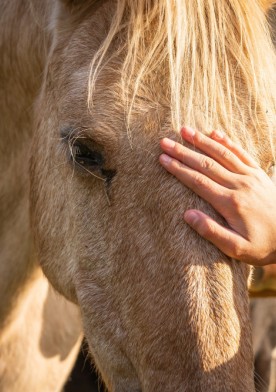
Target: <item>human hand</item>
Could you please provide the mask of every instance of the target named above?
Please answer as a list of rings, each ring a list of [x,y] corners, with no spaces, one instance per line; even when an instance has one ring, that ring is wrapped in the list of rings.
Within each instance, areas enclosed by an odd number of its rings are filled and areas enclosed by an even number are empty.
[[[184,184],[213,206],[213,208],[228,222],[229,228],[224,227],[200,210],[187,210],[184,215],[185,221],[200,235],[212,243],[224,253],[229,256],[252,265],[259,266],[276,263],[276,186],[250,155],[221,132],[215,131],[208,137],[187,127],[181,130],[183,139],[204,153],[202,154],[166,138],[161,140],[160,145],[165,154],[160,155],[160,162],[162,166]]]

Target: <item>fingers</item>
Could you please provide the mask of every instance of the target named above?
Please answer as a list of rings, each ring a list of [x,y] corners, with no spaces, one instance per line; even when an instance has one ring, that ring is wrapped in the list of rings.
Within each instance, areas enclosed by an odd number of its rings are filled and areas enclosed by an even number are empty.
[[[226,135],[223,132],[219,131],[213,131],[210,136],[211,138],[212,139],[221,144],[227,148],[231,151],[243,162],[247,165],[248,165],[254,168],[258,168],[259,167],[256,161],[240,146],[236,144]]]
[[[175,159],[167,155],[162,154],[159,159],[161,164],[165,169],[176,177],[180,182],[184,184],[193,191],[213,206],[218,212],[223,213],[224,206],[228,199],[231,192],[231,190],[220,185],[212,180],[206,176],[196,171]]]
[[[245,239],[236,233],[231,230],[224,227],[219,224],[214,220],[204,213],[197,210],[187,210],[184,215],[184,220],[201,236],[213,244],[225,254],[230,257],[243,261],[246,251],[247,244]]]
[[[211,179],[219,184],[232,189],[235,187],[236,177],[233,173],[229,171],[215,161],[211,158],[205,155],[201,154],[186,147],[169,139],[166,138],[160,141],[161,149],[169,155],[192,169],[205,175]]]
[[[203,135],[203,134],[188,127],[184,127],[181,131],[182,137],[187,141],[222,165],[222,166],[231,171],[238,174],[248,174],[248,165],[243,162],[239,157],[241,154],[241,147],[240,149],[231,141],[232,150],[240,152],[239,156],[238,156],[230,149],[224,146],[222,142],[218,142],[218,137],[214,140],[207,136]],[[230,144],[230,139],[225,139],[228,144]],[[222,137],[221,141],[224,140]],[[256,167],[255,165],[252,167]]]

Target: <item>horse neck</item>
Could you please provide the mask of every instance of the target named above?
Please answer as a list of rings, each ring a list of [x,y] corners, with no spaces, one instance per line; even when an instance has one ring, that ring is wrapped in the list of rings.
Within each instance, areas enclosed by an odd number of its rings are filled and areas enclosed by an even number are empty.
[[[45,22],[45,15],[50,14],[51,0],[42,1],[36,0],[3,0],[1,4],[0,23],[0,87],[0,132],[1,144],[0,165],[1,169],[0,184],[0,238],[1,260],[0,268],[1,280],[0,295],[1,299],[0,310],[0,327],[2,320],[6,320],[9,313],[21,297],[22,287],[30,281],[37,267],[32,254],[32,238],[30,233],[29,210],[29,176],[28,171],[29,161],[28,157],[30,149],[32,132],[32,119],[33,103],[41,85],[43,70],[51,38],[51,33]]]
[[[1,121],[5,128],[9,128],[9,132],[3,132],[7,137],[11,138],[14,144],[14,135],[23,137],[25,131],[29,137],[31,127],[29,126],[30,122],[31,112],[33,102],[41,84],[42,78],[42,74],[51,38],[51,31],[49,25],[50,7],[52,1],[48,0],[41,2],[38,0],[4,0],[0,17],[0,45],[1,49],[0,60],[1,67],[0,80],[1,87],[3,88],[0,99],[4,99],[2,106],[4,105],[6,114],[5,121]],[[9,118],[12,118],[12,128],[7,124]]]

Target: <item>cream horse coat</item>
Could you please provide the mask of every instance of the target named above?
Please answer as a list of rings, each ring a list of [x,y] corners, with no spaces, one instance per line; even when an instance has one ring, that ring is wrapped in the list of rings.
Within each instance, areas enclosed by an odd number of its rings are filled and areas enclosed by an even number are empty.
[[[211,208],[161,170],[158,164],[158,140],[164,136],[180,137],[172,129],[185,122],[202,129],[221,126],[250,150],[265,169],[272,158],[271,150],[275,103],[272,86],[275,73],[274,56],[264,13],[272,5],[272,1],[222,0],[134,1],[121,0],[75,1],[2,0],[0,20],[1,113],[0,260],[0,389],[7,392],[42,391],[60,391],[78,351],[83,328],[88,341],[91,355],[109,391],[178,391],[247,392],[254,390],[252,348],[246,290],[247,268],[228,259],[186,227],[178,213],[190,205],[216,216]]]

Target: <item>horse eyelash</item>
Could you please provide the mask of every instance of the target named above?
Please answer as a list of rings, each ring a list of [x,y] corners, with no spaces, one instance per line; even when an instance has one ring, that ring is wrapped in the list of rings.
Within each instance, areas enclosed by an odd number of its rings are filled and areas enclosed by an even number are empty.
[[[80,155],[81,151],[79,146],[75,145],[71,146],[71,153],[73,157],[78,156],[76,155]]]

